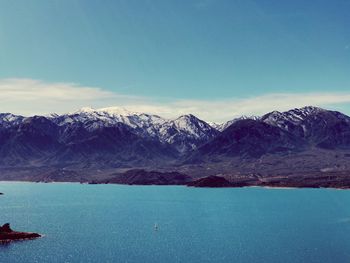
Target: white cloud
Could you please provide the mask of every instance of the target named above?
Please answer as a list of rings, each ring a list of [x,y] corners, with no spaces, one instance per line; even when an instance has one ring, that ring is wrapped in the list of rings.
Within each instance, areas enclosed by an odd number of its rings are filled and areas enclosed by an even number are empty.
[[[72,83],[49,83],[41,81],[29,79],[4,79],[0,81],[0,112],[11,112],[17,114],[29,115],[53,113],[62,113],[74,111],[85,106],[89,106],[97,108],[111,106],[121,106],[133,111],[151,113],[170,118],[176,117],[182,114],[186,114],[191,113],[207,121],[223,122],[242,115],[260,115],[275,110],[282,111],[297,107],[302,107],[308,105],[324,107],[332,107],[336,105],[350,104],[350,92],[342,93],[333,92],[325,93],[291,93],[267,94],[262,96],[247,98],[225,99],[212,101],[206,100],[192,100],[180,99],[163,102],[155,99],[120,94],[95,87],[87,87]]]
[[[86,106],[101,106],[116,101],[126,101],[130,100],[137,101],[138,97],[126,96],[109,91],[100,88],[83,86],[73,83],[49,83],[37,80],[29,79],[0,79],[0,112],[10,112],[18,114],[28,115],[52,113],[52,112],[61,113],[74,110]]]
[[[5,79],[0,81],[1,99],[16,100],[20,98],[28,101],[42,99],[68,100],[73,100],[77,98],[84,100],[94,99],[95,97],[102,98],[112,95],[110,92],[98,88],[86,87],[82,87],[76,84],[72,83],[46,83],[41,81],[29,79]]]

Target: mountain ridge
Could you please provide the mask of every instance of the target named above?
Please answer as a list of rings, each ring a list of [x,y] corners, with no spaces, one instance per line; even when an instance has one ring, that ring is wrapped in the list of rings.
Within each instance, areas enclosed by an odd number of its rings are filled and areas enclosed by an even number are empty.
[[[283,112],[274,111],[259,117],[244,117],[234,119],[221,131],[191,114],[183,115],[173,119],[166,119],[156,115],[132,112],[117,108],[104,108],[97,110],[86,108],[69,114],[25,117],[7,113],[0,114],[0,166],[1,174],[0,179],[23,178],[52,178],[59,181],[61,177],[75,180],[118,173],[131,169],[140,169],[160,171],[164,173],[177,172],[193,176],[225,174],[229,176],[236,174],[251,177],[295,173],[314,174],[328,172],[343,174],[350,169],[347,161],[350,155],[350,117],[339,112],[310,106]]]

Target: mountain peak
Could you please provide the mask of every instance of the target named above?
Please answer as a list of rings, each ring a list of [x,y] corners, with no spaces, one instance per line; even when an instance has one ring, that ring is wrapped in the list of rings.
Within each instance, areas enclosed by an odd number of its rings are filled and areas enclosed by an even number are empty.
[[[179,120],[188,120],[186,121],[195,120],[199,120],[197,117],[192,114],[185,114],[183,115],[182,115],[175,119],[174,121]]]
[[[113,107],[108,107],[100,108],[96,109],[91,107],[83,107],[72,113],[75,114],[96,114],[100,115],[119,116],[129,116],[138,115],[142,115],[145,113],[142,113],[130,111],[123,107],[115,106],[111,106]]]
[[[315,110],[320,111],[324,111],[326,110],[320,107],[309,105],[307,106],[302,107],[299,109],[308,110]]]

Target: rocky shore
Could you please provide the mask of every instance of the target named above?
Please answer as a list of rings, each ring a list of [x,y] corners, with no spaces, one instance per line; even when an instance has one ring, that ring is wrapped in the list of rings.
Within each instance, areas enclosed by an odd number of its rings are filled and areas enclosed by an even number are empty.
[[[256,163],[252,162],[252,167],[247,167],[241,171],[232,166],[225,167],[221,167],[220,164],[212,165],[183,166],[175,168],[168,167],[153,169],[148,168],[138,169],[123,169],[121,168],[100,170],[90,169],[83,169],[71,171],[50,169],[49,176],[45,168],[37,170],[33,169],[26,170],[26,176],[22,171],[15,170],[6,177],[0,179],[10,181],[46,182],[71,182],[95,184],[114,184],[137,185],[185,185],[193,187],[244,187],[249,186],[299,188],[323,188],[350,189],[350,169],[342,167],[323,169],[300,169],[297,167],[281,167],[277,165],[273,165],[268,169],[264,166],[255,167]],[[61,178],[62,172],[70,176]]]
[[[258,186],[263,187],[304,188],[325,188],[346,189],[350,189],[350,180],[349,173],[345,172],[331,172],[324,174],[325,173],[314,172],[316,173],[298,174],[289,174],[274,176],[269,176],[265,177],[258,174],[257,175],[235,176],[208,176],[193,180],[192,182],[187,183],[188,186],[197,187],[235,187]]]

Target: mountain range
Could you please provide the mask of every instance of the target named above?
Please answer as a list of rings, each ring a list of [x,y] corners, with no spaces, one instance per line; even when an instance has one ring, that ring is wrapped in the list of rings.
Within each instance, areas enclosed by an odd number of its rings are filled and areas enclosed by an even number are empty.
[[[95,179],[98,178],[97,171],[105,178],[109,174],[136,168],[150,170],[180,172],[196,177],[221,174],[228,177],[260,175],[265,177],[285,174],[348,171],[348,160],[350,156],[350,117],[340,112],[310,106],[283,112],[274,111],[259,117],[241,117],[222,124],[210,124],[190,114],[173,119],[166,119],[156,115],[132,112],[116,107],[98,109],[84,108],[70,114],[25,117],[8,113],[0,113],[0,179],[31,179],[30,173],[38,180],[38,174],[54,176],[57,180],[63,171],[75,180],[81,180],[82,173]]]

